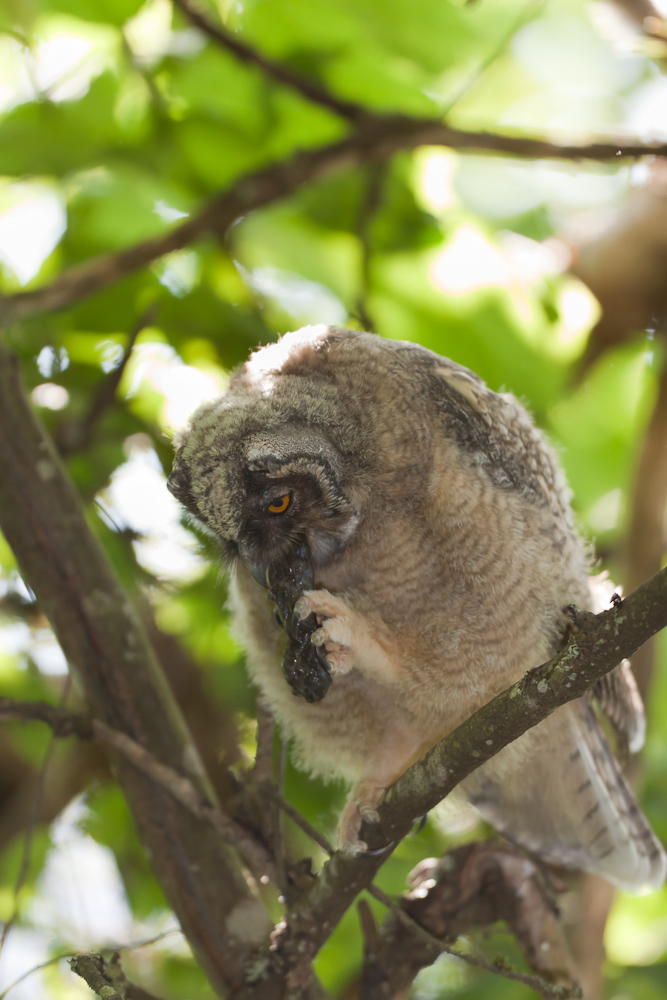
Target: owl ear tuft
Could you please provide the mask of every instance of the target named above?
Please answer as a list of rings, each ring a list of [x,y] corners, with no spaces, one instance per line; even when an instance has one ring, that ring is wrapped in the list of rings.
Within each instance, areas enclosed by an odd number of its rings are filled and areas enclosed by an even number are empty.
[[[190,513],[197,517],[201,516],[197,506],[195,500],[191,487],[190,475],[187,469],[180,465],[177,457],[173,465],[171,473],[167,481],[167,487],[172,494],[186,509]]]

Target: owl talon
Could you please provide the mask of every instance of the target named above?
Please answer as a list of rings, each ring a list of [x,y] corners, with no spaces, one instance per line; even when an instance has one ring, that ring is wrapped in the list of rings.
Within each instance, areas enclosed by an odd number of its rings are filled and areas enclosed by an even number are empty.
[[[304,594],[302,594],[295,603],[292,614],[292,622],[295,627],[301,619],[307,618],[313,609],[310,599]]]
[[[354,857],[357,857],[368,854],[367,844],[363,841],[357,839],[346,843],[342,843],[339,848],[342,853],[348,854]]]
[[[326,670],[330,672],[332,671],[332,667],[320,645],[316,645],[315,648],[317,657],[320,663],[324,668]]]
[[[363,805],[358,810],[363,821],[367,823],[377,832],[381,834],[382,830],[379,819],[379,814],[376,809],[371,808]]]
[[[424,829],[428,820],[429,812],[428,814],[428,810],[419,820],[412,832],[413,835],[416,835],[422,832]]]
[[[366,849],[363,854],[368,857],[374,857],[379,856],[383,854],[395,845],[395,841],[390,841],[377,849],[371,850]]]

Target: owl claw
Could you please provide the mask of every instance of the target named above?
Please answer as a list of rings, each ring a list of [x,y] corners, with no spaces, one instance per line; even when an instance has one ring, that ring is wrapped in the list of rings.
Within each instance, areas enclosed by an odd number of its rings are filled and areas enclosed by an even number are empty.
[[[357,857],[361,856],[372,857],[380,856],[394,846],[395,841],[390,841],[382,846],[373,850],[369,850],[366,842],[359,839],[355,839],[341,843],[340,848],[341,852]]]
[[[331,672],[332,667],[323,650],[320,645],[315,646],[317,658],[321,664],[327,671]]]
[[[356,840],[341,844],[340,848],[341,852],[348,854],[354,857],[359,857],[368,853],[367,845],[364,841]]]
[[[306,618],[313,610],[311,603],[306,595],[302,594],[295,603],[292,614],[292,622],[296,625],[302,618]]]
[[[369,806],[362,804],[359,808],[360,815],[363,821],[367,823],[377,832],[381,834],[382,831],[379,820],[379,814],[377,810]]]
[[[353,792],[348,800],[341,816],[339,840],[342,850],[355,855],[362,853],[372,856],[376,853],[382,853],[391,845],[387,844],[376,851],[369,851],[366,843],[359,838],[360,827],[366,821],[377,834],[386,839],[379,822],[379,815],[376,807],[386,789],[385,785],[371,779],[360,783]]]
[[[346,646],[331,639],[323,626],[311,634],[311,642],[314,647],[322,665],[333,674],[345,674],[352,668],[352,664],[349,650]]]
[[[428,814],[428,810],[419,820],[412,832],[413,835],[416,835],[422,832],[425,827],[428,820],[429,812]]]
[[[395,841],[390,841],[384,845],[379,848],[372,850],[367,849],[363,852],[365,856],[370,857],[380,856],[394,846]]]
[[[290,620],[290,632],[297,643],[301,644],[306,642],[312,633],[317,627],[317,622],[315,616],[310,612],[303,616],[297,608],[298,601],[292,612]]]

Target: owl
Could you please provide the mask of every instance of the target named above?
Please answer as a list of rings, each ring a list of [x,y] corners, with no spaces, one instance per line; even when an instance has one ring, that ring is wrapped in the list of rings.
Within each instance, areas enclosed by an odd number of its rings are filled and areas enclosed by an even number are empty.
[[[567,484],[554,454],[522,406],[511,395],[492,393],[475,373],[420,346],[345,329],[313,325],[256,351],[233,377],[226,394],[200,408],[179,440],[168,488],[220,543],[230,574],[230,603],[252,678],[289,739],[296,765],[327,780],[343,779],[351,789],[340,822],[340,849],[357,853],[367,848],[358,836],[363,819],[375,820],[382,794],[413,762],[484,704],[562,647],[567,631],[567,605],[599,611],[589,573],[590,556],[575,527]],[[643,740],[643,707],[626,663],[599,684],[591,697],[565,705],[468,776],[462,789],[479,814],[507,837],[551,863],[601,875],[627,890],[661,886],[667,873],[667,857],[643,815],[602,731],[600,708],[633,751]]]

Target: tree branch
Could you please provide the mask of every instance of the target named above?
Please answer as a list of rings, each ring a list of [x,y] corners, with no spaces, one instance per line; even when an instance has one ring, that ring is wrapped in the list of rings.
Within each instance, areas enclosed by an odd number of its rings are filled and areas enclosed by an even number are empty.
[[[638,582],[659,569],[667,546],[666,522],[667,502],[667,362],[660,376],[657,398],[642,442],[634,481],[630,523],[625,549],[626,553],[624,581],[629,590],[634,588]],[[632,665],[642,697],[646,702],[652,674],[655,642],[651,641],[634,657]]]
[[[90,988],[94,992],[103,1000],[124,1000],[124,996],[114,988],[104,974],[104,960],[100,954],[82,954],[69,959],[69,965],[73,972],[84,980]]]
[[[363,1000],[396,1000],[404,996],[419,970],[432,964],[443,952],[490,973],[519,982],[534,990],[546,1000],[569,1000],[582,997],[581,988],[569,983],[552,983],[537,975],[519,972],[501,961],[488,961],[480,956],[451,947],[433,933],[427,921],[418,920],[414,915],[410,897],[403,897],[403,909],[376,887],[374,895],[389,908],[391,915],[389,923],[381,928],[377,943],[377,950],[367,963],[362,980]],[[460,935],[472,928],[463,924],[460,928]],[[450,851],[445,857],[450,858]]]
[[[77,955],[72,957],[69,962],[70,967],[75,974],[79,975],[102,1000],[160,1000],[156,996],[127,979],[121,966],[119,951],[114,951],[109,960],[105,960],[102,954],[98,953]]]
[[[144,311],[130,332],[119,364],[106,375],[92,397],[88,410],[79,421],[66,421],[60,424],[55,435],[56,444],[61,455],[69,455],[88,446],[91,440],[94,427],[108,408],[114,403],[117,392],[139,334],[154,321],[157,311],[156,303],[152,303]]]
[[[400,899],[400,905],[393,904],[391,914],[381,927],[367,975],[370,981],[365,1000],[388,1000],[401,995],[410,985],[420,969],[432,963],[441,950],[459,956],[466,961],[473,961],[478,957],[446,947],[470,930],[505,921],[521,946],[530,967],[542,975],[529,976],[493,962],[483,963],[489,971],[521,981],[546,997],[580,996],[582,991],[574,984],[572,969],[550,889],[536,863],[519,850],[499,840],[467,844],[449,851],[443,859],[427,859],[412,872],[409,881],[412,891]],[[415,923],[424,933],[416,933]]]
[[[82,507],[52,443],[30,407],[21,386],[17,359],[0,343],[0,525],[17,558],[23,576],[35,592],[72,667],[77,671],[93,712],[108,725],[123,732],[178,772],[186,772],[200,793],[214,803],[216,798],[144,631],[87,524]],[[240,904],[256,919],[258,936],[270,929],[271,921],[244,878],[236,857],[207,823],[196,818],[115,752],[113,764],[159,881],[207,975],[221,993],[239,987],[244,978],[244,960],[251,943],[238,941],[229,931],[229,917]]]
[[[581,994],[575,989],[563,989],[541,979],[448,947],[442,937],[453,941],[471,927],[493,923],[500,919],[508,919],[513,930],[533,961],[534,967],[548,971],[553,968],[535,948],[533,938],[541,942],[549,938],[562,947],[557,925],[544,929],[547,908],[542,894],[536,906],[534,887],[532,896],[526,897],[525,884],[528,875],[535,881],[535,865],[507,845],[495,843],[485,843],[457,849],[467,856],[472,846],[485,857],[491,854],[510,865],[520,865],[523,891],[519,907],[513,906],[514,898],[490,901],[496,907],[489,911],[489,901],[476,899],[477,909],[472,910],[469,884],[466,893],[454,893],[458,909],[451,904],[452,893],[439,883],[452,881],[451,865],[438,867],[438,883],[424,899],[423,894],[407,897],[404,911],[374,884],[368,885],[367,891],[391,910],[395,918],[394,924],[383,928],[382,955],[375,958],[383,981],[398,985],[396,975],[389,973],[392,957],[401,956],[399,970],[408,986],[419,968],[431,963],[444,951],[495,974],[524,983],[547,997],[575,997]],[[56,737],[76,736],[84,740],[91,739],[114,749],[184,805],[193,814],[210,822],[226,841],[240,849],[257,872],[264,870],[275,883],[275,874],[270,857],[243,829],[201,797],[190,781],[159,762],[141,746],[123,734],[83,715],[56,708],[48,703],[0,698],[0,721],[39,721],[49,725]],[[334,853],[332,846],[272,786],[267,790],[287,815],[330,855]],[[449,898],[446,935],[440,925],[443,893]],[[523,911],[528,905],[532,924],[539,916],[538,926],[528,927]],[[416,937],[421,947],[408,950]],[[462,906],[467,908],[463,919],[459,911]],[[473,890],[479,895],[482,887],[476,885]],[[455,851],[448,854],[449,859],[457,855]],[[124,989],[127,998],[133,991]],[[511,879],[503,872],[507,884]]]
[[[96,719],[57,708],[47,703],[0,698],[0,721],[39,721],[48,725],[57,738],[75,736],[84,740],[93,740],[117,753],[166,791],[193,815],[211,825],[225,841],[241,851],[251,867],[258,875],[267,874],[275,883],[275,873],[272,858],[262,844],[201,794],[191,780],[161,762],[136,740]]]
[[[305,76],[288,66],[261,53],[223,26],[214,23],[194,4],[187,0],[174,0],[174,4],[188,19],[197,28],[201,31],[217,45],[233,54],[243,62],[260,68],[266,75],[298,92],[304,97],[351,121],[363,119],[369,114],[363,106],[336,97],[318,82]]]
[[[476,712],[417,762],[390,788],[379,808],[382,838],[374,828],[365,823],[359,836],[369,844],[370,852],[357,857],[336,853],[325,865],[313,889],[289,915],[279,939],[275,941],[270,959],[272,971],[264,983],[263,997],[281,996],[285,970],[309,964],[353,900],[369,883],[400,840],[409,832],[416,818],[429,811],[475,769],[560,706],[583,695],[598,680],[667,625],[667,571],[666,567],[616,606],[596,616],[587,612],[575,613],[575,633],[566,647],[553,659],[530,671],[525,677]]]
[[[396,903],[372,882],[365,890],[390,910],[394,919],[384,923],[379,934],[370,911],[359,902],[359,914],[366,947],[361,989],[364,1000],[382,1000],[402,996],[420,969],[433,963],[443,951],[495,974],[520,981],[550,998],[580,997],[582,992],[573,983],[571,965],[554,906],[550,901],[536,865],[521,852],[503,842],[492,841],[468,845],[448,851],[444,858],[424,861],[411,874],[410,883],[415,892]],[[507,920],[533,969],[560,978],[557,984],[493,963],[486,963],[476,956],[449,948],[444,941],[454,941],[469,929],[494,923],[502,919]],[[333,845],[272,787],[266,793],[272,795],[286,815],[331,857],[334,853]],[[500,887],[497,877],[489,892],[486,861],[490,859],[500,871]],[[435,883],[425,894],[419,886],[430,877]],[[543,943],[548,945],[548,955],[544,954]]]
[[[47,311],[64,309],[116,282],[164,255],[184,248],[205,234],[225,231],[241,216],[295,193],[302,185],[337,171],[371,161],[385,159],[397,152],[425,145],[437,145],[466,151],[485,152],[522,158],[601,161],[667,155],[667,144],[645,144],[623,140],[576,145],[561,145],[537,138],[464,131],[450,127],[438,120],[416,119],[401,115],[373,115],[344,139],[331,145],[303,152],[243,177],[231,188],[217,195],[195,215],[163,235],[152,238],[113,254],[104,255],[65,271],[58,279],[37,289],[0,298],[0,325],[7,325],[24,317]]]

